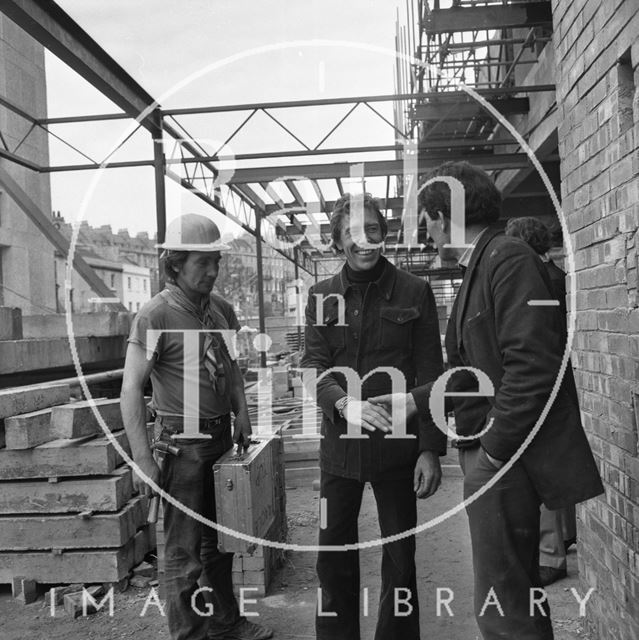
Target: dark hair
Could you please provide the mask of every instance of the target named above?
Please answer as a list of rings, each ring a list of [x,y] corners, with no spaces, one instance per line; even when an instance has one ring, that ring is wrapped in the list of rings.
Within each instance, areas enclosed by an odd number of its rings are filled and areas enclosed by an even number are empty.
[[[329,225],[331,237],[334,245],[340,240],[340,236],[343,220],[350,215],[351,202],[354,198],[355,201],[361,200],[363,205],[364,210],[369,210],[377,215],[381,229],[383,238],[387,236],[388,228],[387,222],[381,211],[378,200],[368,193],[352,195],[349,193],[344,193],[335,203],[331,216]]]
[[[537,253],[541,255],[545,254],[552,247],[552,234],[546,225],[535,217],[522,217],[509,219],[506,226],[505,233],[510,236],[519,238],[525,241]]]
[[[465,225],[488,224],[495,222],[500,217],[502,197],[492,178],[483,170],[466,162],[446,162],[425,176],[422,181],[422,185],[430,179],[440,176],[456,178],[463,185],[465,196]],[[436,181],[420,189],[418,196],[420,209],[425,209],[428,216],[434,220],[438,218],[438,212],[442,213],[446,218],[450,218],[450,187],[442,181]]]
[[[174,284],[176,277],[176,273],[179,272],[187,258],[189,252],[185,251],[165,250],[161,256],[161,260],[163,264],[163,268],[166,279]]]

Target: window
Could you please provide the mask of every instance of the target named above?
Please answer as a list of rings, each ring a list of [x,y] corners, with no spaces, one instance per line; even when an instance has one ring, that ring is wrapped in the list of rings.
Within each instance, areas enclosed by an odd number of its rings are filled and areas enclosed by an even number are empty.
[[[133,278],[129,277],[127,279],[127,285],[129,292],[132,288],[132,279]]]
[[[145,279],[143,279],[143,289],[145,293],[147,290],[147,280]]]
[[[131,302],[128,303],[129,311],[132,312],[133,310],[133,303]]]
[[[110,285],[113,290],[115,287],[115,276],[116,275],[112,274],[110,276]]]
[[[633,103],[636,90],[634,79],[634,73],[631,58],[631,52],[629,49],[619,60],[617,66],[618,94],[619,124],[620,133],[622,134],[634,127]]]
[[[140,309],[140,302],[137,302],[136,305],[136,311],[139,311]]]

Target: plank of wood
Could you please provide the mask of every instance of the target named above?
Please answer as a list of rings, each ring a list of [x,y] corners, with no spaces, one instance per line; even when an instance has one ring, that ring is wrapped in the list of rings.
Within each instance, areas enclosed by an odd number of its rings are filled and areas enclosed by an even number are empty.
[[[72,439],[102,433],[102,428],[94,412],[93,406],[97,409],[109,429],[113,431],[122,429],[123,425],[120,407],[120,399],[111,399],[87,400],[54,407],[51,414],[51,429],[56,438],[67,438]]]
[[[128,575],[129,571],[142,560],[135,561],[144,549],[146,554],[151,550],[148,527],[144,527],[134,537],[121,547],[116,549],[84,550],[65,551],[59,554],[48,552],[32,552],[14,551],[0,552],[0,583],[10,584],[13,576],[25,575],[40,583],[68,584],[79,583],[118,582]]]
[[[78,515],[8,515],[0,516],[0,549],[8,551],[19,551],[62,549],[105,548],[121,547],[134,536],[139,527],[145,524],[148,511],[148,499],[144,496],[139,496],[129,501],[120,511],[113,513],[97,514],[84,518]]]
[[[319,439],[309,440],[292,440],[284,439],[284,460],[287,465],[299,461],[313,460],[315,461],[319,460],[319,451],[320,443]]]
[[[55,440],[27,450],[0,450],[0,480],[40,478],[74,476],[109,475],[123,460],[112,443],[105,437],[101,438],[69,440]],[[128,442],[124,430],[112,434],[114,438],[126,452],[130,453]]]
[[[80,479],[63,479],[55,484],[44,481],[7,481],[0,483],[0,514],[55,513],[76,513],[84,511],[105,512],[119,511],[130,498],[133,490],[131,470],[127,467],[120,467],[109,476],[87,477]]]
[[[60,404],[67,403],[70,397],[70,389],[68,384],[45,383],[45,384],[33,385],[0,390],[0,419],[16,415],[30,412]]]
[[[58,439],[52,432],[50,426],[51,414],[52,410],[48,408],[28,413],[5,418],[5,445],[7,449],[28,449],[53,440]]]

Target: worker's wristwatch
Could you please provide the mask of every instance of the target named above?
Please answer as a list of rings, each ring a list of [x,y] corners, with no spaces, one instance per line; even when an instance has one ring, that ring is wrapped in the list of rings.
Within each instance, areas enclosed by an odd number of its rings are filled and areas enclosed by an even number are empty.
[[[349,401],[353,399],[352,397],[347,395],[339,399],[335,404],[335,408],[339,414],[340,418],[345,419],[344,411]]]

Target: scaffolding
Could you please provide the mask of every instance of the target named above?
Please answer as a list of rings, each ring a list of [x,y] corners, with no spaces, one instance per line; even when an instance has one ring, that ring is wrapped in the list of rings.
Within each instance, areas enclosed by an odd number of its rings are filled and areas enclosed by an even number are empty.
[[[25,112],[7,96],[0,97],[0,105],[28,122],[28,132],[16,147],[0,146],[0,156],[40,174],[147,166],[154,168],[157,239],[162,243],[166,224],[165,178],[170,178],[256,237],[258,279],[262,279],[262,241],[294,264],[296,279],[302,269],[316,279],[333,273],[338,265],[330,245],[328,221],[335,199],[345,192],[344,180],[355,181],[362,190],[371,178],[385,181],[381,204],[388,221],[387,254],[397,265],[433,279],[436,254],[423,229],[411,238],[404,237],[407,189],[415,188],[419,175],[447,160],[466,159],[492,173],[498,179],[509,177],[503,193],[517,211],[548,209],[548,196],[533,177],[530,158],[502,129],[498,121],[460,88],[460,83],[473,88],[509,120],[528,119],[536,96],[554,96],[554,86],[537,82],[521,84],[522,69],[534,66],[551,34],[550,2],[452,1],[452,7],[442,8],[440,1],[406,0],[406,25],[396,25],[395,93],[314,100],[222,105],[165,109],[150,95],[66,13],[53,2],[42,3],[35,0],[5,0],[0,11],[98,89],[121,110],[115,113],[38,119]],[[72,124],[80,126],[120,119],[132,122],[131,131],[107,157],[96,160],[59,136],[56,127]],[[257,117],[268,118],[280,131],[283,142],[271,150],[238,154],[233,158],[240,166],[224,178],[224,149]],[[20,155],[20,148],[38,128],[66,143],[82,160],[71,164],[41,166]],[[240,113],[242,120],[218,149],[207,149],[188,131],[193,119]],[[331,139],[363,113],[376,119],[387,131],[392,144],[331,145]],[[287,111],[312,114],[338,106],[344,110],[321,134],[318,144],[291,131],[280,114]],[[5,170],[0,169],[0,182],[61,253],[68,255],[69,245]],[[146,130],[153,141],[153,156],[141,160],[111,161],[114,152],[125,146],[138,130]],[[77,254],[73,265],[101,297],[112,294]],[[544,140],[544,164],[557,179],[556,146]],[[264,297],[259,286],[260,330],[264,331]],[[390,106],[392,119],[383,112]]]
[[[504,195],[503,218],[530,215],[539,216],[552,226],[557,226],[551,199],[540,177],[535,173],[528,157],[520,157],[525,150],[508,132],[502,121],[512,124],[539,159],[555,190],[559,194],[559,164],[557,138],[555,86],[547,83],[543,71],[553,47],[545,47],[552,37],[552,14],[550,1],[468,0],[406,0],[404,21],[396,20],[397,63],[395,73],[395,86],[398,94],[411,94],[415,97],[408,104],[395,102],[394,125],[407,131],[417,142],[420,163],[445,151],[456,159],[482,165],[493,177]],[[428,272],[431,283],[439,277],[448,279],[451,288],[459,276],[448,271],[419,268],[420,273]],[[477,101],[478,95],[492,110]]]

